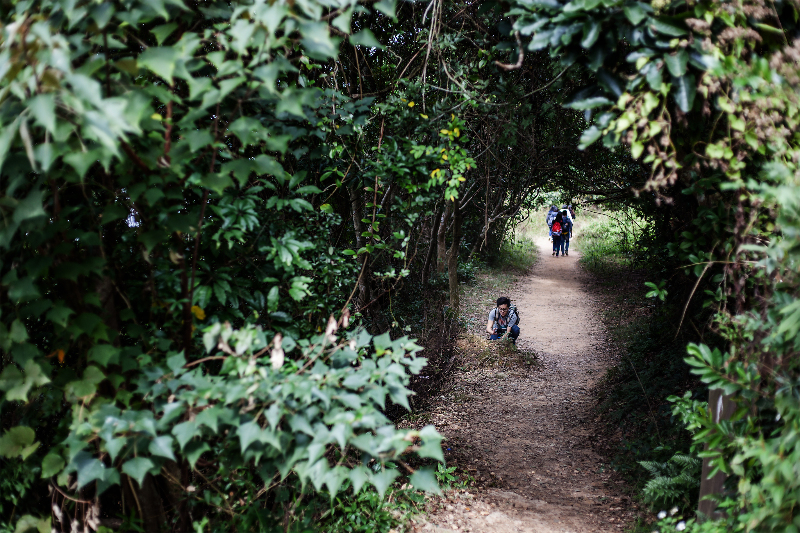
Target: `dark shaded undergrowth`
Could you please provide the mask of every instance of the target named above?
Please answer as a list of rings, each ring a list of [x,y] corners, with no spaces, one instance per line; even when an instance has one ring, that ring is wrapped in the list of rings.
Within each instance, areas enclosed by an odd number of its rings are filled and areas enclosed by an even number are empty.
[[[669,396],[682,396],[687,390],[696,399],[707,397],[707,390],[690,372],[685,360],[687,337],[676,329],[681,310],[677,304],[659,299],[644,283],[664,276],[664,263],[657,260],[657,243],[639,242],[627,235],[616,218],[595,215],[584,222],[579,247],[582,254],[581,263],[594,277],[596,290],[604,299],[602,319],[610,334],[617,363],[606,373],[597,391],[597,413],[607,429],[606,452],[612,458],[612,467],[625,477],[635,498],[641,500],[655,512],[675,506],[689,510],[696,508],[699,482],[699,463],[692,453],[690,435],[673,415]],[[645,528],[648,524],[640,523],[635,528]]]

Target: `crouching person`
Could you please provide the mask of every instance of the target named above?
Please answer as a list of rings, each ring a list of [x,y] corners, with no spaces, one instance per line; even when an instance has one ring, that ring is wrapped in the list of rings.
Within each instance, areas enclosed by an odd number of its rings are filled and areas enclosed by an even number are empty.
[[[496,308],[490,311],[486,328],[489,340],[496,340],[504,338],[509,338],[514,344],[520,333],[519,322],[519,318],[516,312],[516,308],[511,306],[511,300],[507,297],[499,297],[496,303]]]

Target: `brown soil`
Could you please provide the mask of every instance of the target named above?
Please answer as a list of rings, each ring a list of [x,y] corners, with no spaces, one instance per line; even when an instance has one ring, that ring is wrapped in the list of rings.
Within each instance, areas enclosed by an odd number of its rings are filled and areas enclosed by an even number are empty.
[[[449,492],[443,497],[432,501],[429,515],[412,525],[412,531],[517,532],[569,532],[578,533],[620,530],[637,515],[636,506],[623,494],[624,484],[607,466],[608,460],[598,454],[603,431],[593,417],[594,393],[606,369],[614,362],[613,352],[606,344],[606,336],[598,314],[602,301],[589,290],[590,276],[580,269],[576,250],[567,257],[551,257],[551,244],[543,237],[537,243],[541,257],[531,273],[515,280],[510,291],[485,279],[465,291],[463,309],[475,315],[460,348],[465,354],[464,371],[457,373],[451,386],[432,409],[429,419],[446,438],[447,462],[469,472],[475,478],[477,487]],[[484,341],[483,329],[494,299],[508,293],[520,311],[522,332],[515,351],[501,343]]]

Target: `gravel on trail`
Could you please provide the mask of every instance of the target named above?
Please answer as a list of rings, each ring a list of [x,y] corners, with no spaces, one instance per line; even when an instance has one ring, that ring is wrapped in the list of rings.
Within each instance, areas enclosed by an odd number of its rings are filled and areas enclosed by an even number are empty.
[[[521,320],[518,353],[535,353],[535,364],[506,366],[478,365],[455,374],[453,383],[431,410],[430,420],[446,438],[448,466],[455,464],[475,477],[478,487],[448,493],[431,501],[428,515],[413,519],[411,531],[504,533],[508,532],[541,533],[559,532],[578,533],[620,531],[640,513],[624,492],[624,482],[610,469],[596,442],[607,438],[593,415],[594,391],[615,357],[598,314],[603,300],[588,287],[592,277],[578,266],[579,253],[573,250],[567,257],[552,257],[546,236],[538,241],[539,259],[532,272],[518,279],[509,294],[480,294],[468,288],[465,298],[478,298],[486,313],[470,327],[468,343],[484,342],[484,354],[499,348],[483,341],[486,316],[497,296],[508,295],[519,309]]]

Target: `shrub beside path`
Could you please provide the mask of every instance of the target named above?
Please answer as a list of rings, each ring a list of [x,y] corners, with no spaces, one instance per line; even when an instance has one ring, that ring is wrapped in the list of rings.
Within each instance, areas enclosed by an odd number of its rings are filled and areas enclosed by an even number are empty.
[[[517,280],[509,294],[520,311],[522,333],[518,342],[518,355],[482,340],[486,314],[499,294],[488,294],[487,290],[467,288],[465,299],[473,309],[483,309],[481,317],[474,321],[463,348],[468,363],[431,414],[431,420],[446,437],[445,448],[449,448],[448,466],[455,464],[476,478],[478,487],[451,492],[431,503],[431,513],[420,523],[412,524],[412,531],[504,533],[508,532],[541,533],[559,532],[582,533],[621,531],[637,514],[635,506],[622,491],[624,484],[596,451],[603,432],[592,416],[593,392],[614,357],[597,314],[600,303],[587,287],[588,275],[579,268],[576,250],[567,257],[551,257],[549,243],[545,236],[537,242],[540,257],[532,272]],[[535,354],[535,364],[526,365],[524,354]],[[501,356],[501,366],[485,364]]]

